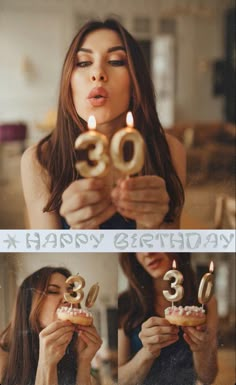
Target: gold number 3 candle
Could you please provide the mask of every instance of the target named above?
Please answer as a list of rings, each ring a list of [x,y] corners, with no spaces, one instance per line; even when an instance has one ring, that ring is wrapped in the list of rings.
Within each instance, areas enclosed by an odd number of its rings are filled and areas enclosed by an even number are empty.
[[[96,121],[94,116],[90,116],[88,120],[88,125],[89,131],[86,132],[78,136],[75,143],[75,148],[78,150],[88,150],[88,160],[90,161],[85,160],[77,161],[75,166],[80,175],[84,177],[101,177],[107,174],[109,169],[108,143],[106,136],[96,131]],[[93,146],[95,148],[88,148]]]
[[[85,285],[85,281],[84,278],[79,275],[72,275],[65,281],[66,285],[68,285],[66,288],[66,292],[64,293],[64,297],[66,301],[72,304],[78,303],[81,302],[84,296],[84,293],[82,289],[83,289]],[[75,285],[76,282],[76,287]]]
[[[144,143],[143,139],[141,135],[133,126],[133,117],[131,112],[128,111],[126,121],[127,127],[121,129],[115,133],[111,140],[110,147],[110,155],[112,159],[114,167],[119,170],[125,175],[130,175],[138,173],[142,169],[144,162]],[[133,144],[133,155],[131,159],[127,161],[124,160],[124,146],[127,141],[131,141]]]
[[[168,280],[169,282],[172,278],[176,279],[171,284],[171,288],[175,290],[176,291],[172,294],[167,290],[163,290],[163,294],[165,298],[169,301],[173,303],[174,302],[180,301],[183,297],[184,293],[184,289],[182,285],[183,281],[183,276],[181,272],[177,270],[176,269],[176,264],[175,260],[174,260],[172,265],[173,269],[166,272],[163,278],[164,280]]]
[[[209,301],[213,294],[214,281],[213,278],[214,265],[212,260],[209,267],[209,273],[206,273],[202,278],[199,286],[198,295],[198,301],[203,305],[207,303]]]

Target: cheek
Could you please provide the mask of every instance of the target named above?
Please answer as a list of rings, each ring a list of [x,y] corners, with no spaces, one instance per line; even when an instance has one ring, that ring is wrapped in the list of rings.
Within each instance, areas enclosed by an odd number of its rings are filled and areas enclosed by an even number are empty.
[[[58,304],[59,303],[53,300],[45,303],[44,304],[41,310],[40,315],[40,322],[43,324],[47,324],[41,326],[45,326],[51,322],[52,322],[55,317],[56,311]]]
[[[136,257],[136,258],[138,262],[142,267],[143,265],[143,260],[144,256],[143,258],[142,254],[138,254],[137,252]]]
[[[79,75],[75,72],[73,74],[72,72],[71,83],[72,96],[74,101],[79,100],[81,96],[85,90],[85,88],[83,84],[83,82]]]

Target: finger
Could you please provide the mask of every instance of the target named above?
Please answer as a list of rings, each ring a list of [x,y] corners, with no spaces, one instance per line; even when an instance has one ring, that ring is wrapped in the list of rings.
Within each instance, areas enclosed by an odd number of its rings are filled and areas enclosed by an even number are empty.
[[[193,346],[197,347],[195,345],[187,333],[184,333],[183,336],[184,339],[191,348],[192,349],[195,347]]]
[[[167,201],[160,204],[148,202],[136,202],[124,200],[120,200],[114,204],[116,205],[116,206],[118,210],[125,210],[130,211],[135,213],[136,211],[136,216],[142,214],[146,214],[153,215],[153,213],[160,211],[167,212],[169,207]]]
[[[207,325],[205,324],[203,324],[198,326],[195,328],[199,331],[207,331]]]
[[[104,186],[104,180],[101,178],[86,178],[84,179],[79,179],[72,182],[65,190],[62,195],[63,200],[64,199],[67,199],[71,194],[80,192],[84,191],[95,190],[99,190],[103,188]]]
[[[185,332],[194,343],[198,344],[202,342],[206,339],[206,335],[205,332],[199,332],[194,328],[190,328],[187,330],[185,330]]]
[[[165,190],[155,189],[146,189],[132,190],[115,188],[114,190],[113,188],[111,195],[114,201],[125,200],[136,202],[151,202],[155,203],[158,202],[169,201],[169,197],[166,191]]]
[[[91,343],[96,344],[101,344],[102,342],[101,338],[99,337],[101,336],[91,334],[84,330],[80,330],[78,333],[79,336],[84,335],[82,336],[86,336],[86,337]]]
[[[135,211],[128,210],[122,209],[117,208],[117,210],[121,215],[130,219],[132,219],[139,222],[140,224],[144,224],[146,226],[144,227],[150,226],[150,229],[153,225],[155,229],[156,228],[163,222],[163,219],[166,214],[168,210],[164,210],[161,213],[159,209],[158,212],[154,213],[153,212],[149,213],[142,213]]]
[[[61,337],[56,338],[55,342],[57,346],[66,345],[68,345],[70,342],[73,336],[73,331],[71,332],[67,332],[60,336]]]
[[[96,216],[86,221],[84,221],[80,223],[78,223],[72,226],[73,229],[95,229],[115,214],[117,210],[116,209],[113,205],[110,204],[107,208],[107,209],[100,213]]]
[[[60,216],[64,216],[77,210],[81,209],[86,206],[95,204],[101,201],[106,198],[109,194],[108,190],[103,189],[98,191],[89,190],[91,191],[81,192],[77,192],[70,195],[67,199],[63,200],[60,210]]]
[[[89,220],[95,217],[96,217],[107,209],[111,203],[109,200],[98,201],[100,203],[90,204],[83,208],[78,209],[75,211],[68,213],[67,213],[66,217],[67,221],[70,225],[71,226],[78,225],[76,224],[81,223]]]
[[[146,337],[142,339],[144,347],[145,345],[154,344],[158,344],[158,345],[166,342],[169,341],[177,340],[179,338],[178,335],[169,335],[165,334],[163,335],[159,335],[145,336]]]
[[[95,337],[99,337],[100,339],[100,336],[99,336],[95,327],[96,326],[91,325],[93,326],[90,326],[78,325],[76,329],[76,330],[81,331],[79,330],[84,331],[89,334],[90,334]]]
[[[102,340],[100,339],[92,339],[90,335],[84,331],[80,330],[78,334],[81,339],[87,344],[85,345],[89,345],[92,344],[96,346],[101,346],[102,342]]]
[[[101,337],[98,334],[96,329],[95,326],[92,325],[92,326],[77,325],[77,326],[76,330],[81,331],[79,330],[85,331],[90,334],[96,336]]]
[[[118,186],[121,188],[128,189],[132,190],[133,189],[154,188],[165,188],[165,180],[162,178],[155,175],[150,175],[146,176],[142,176],[127,178],[119,181]]]
[[[170,324],[168,320],[164,318],[153,316],[151,317],[149,317],[144,323],[143,321],[142,327],[146,327],[161,326],[170,326]],[[175,327],[177,326],[172,326]]]
[[[73,334],[74,330],[75,330],[74,326],[67,326],[69,327],[60,328],[55,331],[54,332],[49,334],[50,335],[47,335],[48,340],[52,341],[53,340],[57,340],[63,336],[63,335],[67,335],[69,332],[69,334]]]
[[[60,329],[69,328],[67,329],[73,328],[74,330],[74,325],[72,325],[70,321],[64,321],[58,320],[54,322],[53,322],[50,324],[39,333],[44,336],[51,334]]]
[[[144,335],[148,337],[149,336],[164,334],[171,335],[173,334],[174,335],[178,334],[179,331],[177,327],[173,326],[165,326],[161,327],[157,326],[159,327],[154,327],[142,329],[141,333],[142,333],[143,337]]]

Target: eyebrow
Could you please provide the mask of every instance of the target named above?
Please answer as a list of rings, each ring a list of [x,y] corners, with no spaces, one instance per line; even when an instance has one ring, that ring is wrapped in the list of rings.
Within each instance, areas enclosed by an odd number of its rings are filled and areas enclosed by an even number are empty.
[[[106,51],[109,53],[116,51],[121,50],[125,52],[126,52],[125,48],[122,46],[115,46],[110,48]],[[78,49],[78,52],[83,51],[81,52],[92,53],[94,52],[90,49],[84,48],[82,47]]]
[[[48,287],[54,287],[60,289],[60,286],[59,286],[55,284],[49,284]]]

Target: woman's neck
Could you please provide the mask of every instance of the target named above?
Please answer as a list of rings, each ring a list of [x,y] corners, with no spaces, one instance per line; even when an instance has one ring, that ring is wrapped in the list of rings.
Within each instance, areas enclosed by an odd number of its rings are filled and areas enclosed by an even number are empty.
[[[169,307],[170,306],[170,302],[168,302],[165,298],[163,294],[163,290],[168,290],[169,286],[169,283],[161,278],[160,280],[159,278],[153,280],[153,286],[155,294],[154,297],[155,298],[154,307],[156,312],[159,316],[163,316],[165,308]]]

